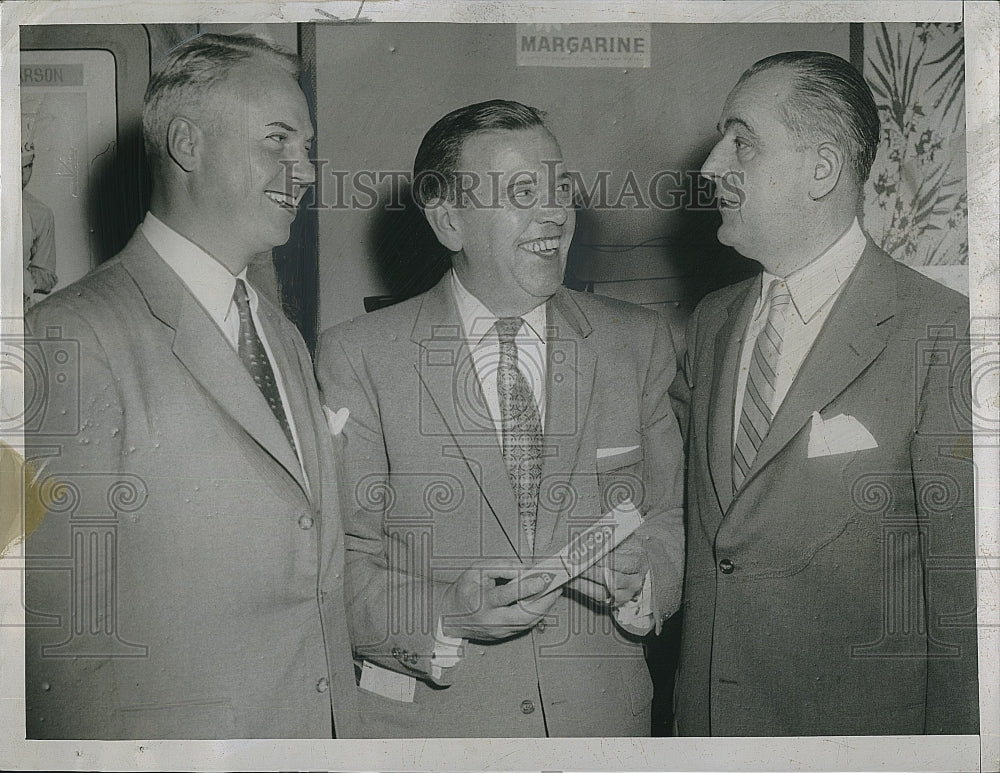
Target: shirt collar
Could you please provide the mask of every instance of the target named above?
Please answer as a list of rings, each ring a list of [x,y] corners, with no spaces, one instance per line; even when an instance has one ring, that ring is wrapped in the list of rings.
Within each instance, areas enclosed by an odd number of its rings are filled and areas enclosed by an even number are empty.
[[[855,268],[866,246],[867,240],[856,217],[849,227],[834,244],[807,265],[789,274],[784,280],[791,296],[792,303],[803,323],[808,323],[825,304],[836,294]],[[762,296],[773,280],[780,278],[765,271],[762,278]]]
[[[141,225],[143,234],[154,249],[178,276],[199,303],[219,325],[223,326],[229,316],[236,279],[241,278],[246,283],[249,302],[254,311],[257,307],[257,294],[246,280],[246,268],[235,276],[211,255],[148,211]]]
[[[492,332],[498,317],[464,286],[459,279],[453,268],[451,274],[451,284],[461,320],[465,337],[471,346],[479,346],[485,337]],[[521,317],[525,322],[521,330],[539,341],[543,346],[546,342],[546,304],[543,303]]]

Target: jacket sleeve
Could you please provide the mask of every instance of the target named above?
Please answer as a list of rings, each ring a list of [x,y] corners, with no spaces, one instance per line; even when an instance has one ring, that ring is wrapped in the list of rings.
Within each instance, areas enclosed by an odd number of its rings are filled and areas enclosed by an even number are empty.
[[[436,620],[436,611],[447,584],[430,581],[429,559],[419,542],[387,527],[387,518],[393,505],[390,464],[380,415],[377,386],[369,375],[361,349],[348,346],[338,327],[323,334],[316,355],[316,371],[324,405],[335,414],[346,408],[349,413],[342,429],[347,510],[343,515],[346,553],[346,598],[354,655],[401,673],[446,685],[453,669],[432,669]]]
[[[652,612],[656,631],[660,630],[662,622],[679,609],[683,576],[685,544],[683,517],[684,473],[684,449],[678,421],[668,391],[676,373],[676,358],[667,320],[658,315],[642,393],[641,410],[641,427],[643,448],[645,497],[640,509],[645,513],[644,522],[637,533],[650,566]]]
[[[976,529],[972,426],[976,415],[970,389],[970,353],[966,319],[941,329],[954,331],[935,340],[917,406],[916,427],[910,452],[918,521],[926,535],[923,575],[928,644],[925,731],[930,734],[975,734],[979,732],[978,650],[976,596]]]
[[[147,494],[144,481],[123,471],[123,403],[117,379],[101,338],[85,320],[54,298],[33,308],[26,318],[25,343],[43,379],[35,382],[36,393],[25,393],[25,404],[38,407],[38,421],[25,427],[26,456],[32,458],[44,513],[40,522],[26,525],[25,605],[26,609],[25,652],[26,721],[28,738],[108,738],[120,732],[116,711],[94,711],[95,704],[114,706],[108,673],[114,666],[113,656],[66,657],[66,653],[77,651],[89,615],[103,611],[93,606],[115,582],[113,561],[78,558],[90,572],[57,571],[73,553],[73,524],[88,523],[78,517],[107,512],[110,501],[141,503]],[[84,530],[91,550],[98,530]]]
[[[680,360],[680,365],[669,388],[669,396],[678,421],[687,452],[689,441],[689,426],[690,406],[694,381],[694,359],[697,348],[698,321],[700,306],[692,314],[686,327],[685,342],[685,348]]]

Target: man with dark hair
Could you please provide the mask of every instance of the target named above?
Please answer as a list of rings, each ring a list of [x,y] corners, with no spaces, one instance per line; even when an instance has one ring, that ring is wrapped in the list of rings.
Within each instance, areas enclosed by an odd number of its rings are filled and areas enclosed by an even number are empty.
[[[763,266],[762,274],[709,295],[698,305],[688,325],[685,365],[671,389],[688,444],[688,532],[682,644],[676,693],[677,726],[682,735],[844,735],[978,732],[974,493],[969,422],[961,417],[969,401],[968,300],[894,261],[866,237],[857,220],[864,185],[880,139],[876,103],[861,75],[844,60],[827,53],[791,52],[760,61],[744,74],[727,99],[718,126],[721,136],[701,172],[716,181],[722,221],[717,238]]]
[[[315,177],[308,153],[314,130],[294,59],[256,38],[203,35],[173,50],[149,81],[142,120],[154,180],[149,213],[124,250],[91,274],[34,307],[25,320],[50,373],[41,425],[25,434],[41,465],[49,513],[26,542],[26,699],[28,738],[326,738],[359,734],[353,662],[345,622],[344,563],[337,446],[322,412],[308,352],[297,330],[245,277],[250,259],[286,242],[300,196]]]
[[[537,110],[514,102],[496,100],[455,110],[433,125],[417,152],[414,175],[418,199],[437,238],[452,254],[453,268],[435,288],[413,299],[326,331],[317,352],[317,372],[327,407],[342,422],[352,506],[346,522],[350,621],[361,670],[362,721],[371,737],[648,736],[652,685],[639,638],[675,611],[679,603],[683,548],[681,435],[666,392],[675,371],[674,351],[665,319],[638,307],[561,287],[576,217],[559,146]],[[589,573],[546,593],[542,579],[522,579],[519,571],[565,547],[627,496],[643,515],[642,525]]]

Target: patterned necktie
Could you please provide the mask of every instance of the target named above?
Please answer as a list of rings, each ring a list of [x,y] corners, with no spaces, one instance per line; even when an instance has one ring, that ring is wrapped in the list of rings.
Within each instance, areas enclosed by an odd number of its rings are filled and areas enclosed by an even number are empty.
[[[530,384],[519,369],[515,337],[523,322],[520,317],[498,319],[496,324],[500,353],[497,374],[497,383],[501,417],[503,456],[517,500],[520,519],[529,546],[533,547],[541,475],[543,434],[540,416]]]
[[[240,323],[238,345],[238,355],[268,403],[275,417],[281,426],[293,450],[296,448],[271,365],[262,342],[255,328],[251,313],[246,286],[243,279],[237,278],[233,297],[239,313]]]
[[[733,478],[733,491],[737,491],[743,483],[752,465],[769,427],[773,417],[776,376],[780,359],[787,310],[791,302],[789,291],[782,280],[774,280],[770,286],[770,307],[766,323],[756,340],[749,367],[740,420],[734,451]]]

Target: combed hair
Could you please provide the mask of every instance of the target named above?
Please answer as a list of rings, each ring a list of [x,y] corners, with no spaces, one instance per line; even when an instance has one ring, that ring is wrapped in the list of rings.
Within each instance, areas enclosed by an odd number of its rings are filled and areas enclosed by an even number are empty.
[[[877,108],[870,88],[859,71],[841,57],[826,52],[806,51],[793,51],[773,55],[754,63],[740,78],[740,84],[759,72],[785,66],[794,73],[793,91],[780,107],[782,122],[802,142],[819,138],[830,138],[845,152],[848,165],[859,187],[867,180],[881,139],[881,126]]]
[[[462,107],[449,113],[435,123],[424,136],[414,160],[413,197],[420,207],[440,199],[454,201],[456,193],[456,173],[465,142],[473,135],[488,131],[530,129],[536,127],[544,127],[545,112],[511,100],[491,100]]]
[[[194,102],[199,108],[214,87],[224,82],[230,71],[237,65],[253,57],[260,56],[286,71],[295,79],[299,78],[301,67],[298,57],[276,47],[262,38],[251,35],[222,35],[213,33],[200,35],[173,48],[152,74],[145,93],[142,119],[144,143],[149,158],[162,158],[166,156],[166,140],[168,124],[178,114],[190,114]]]

